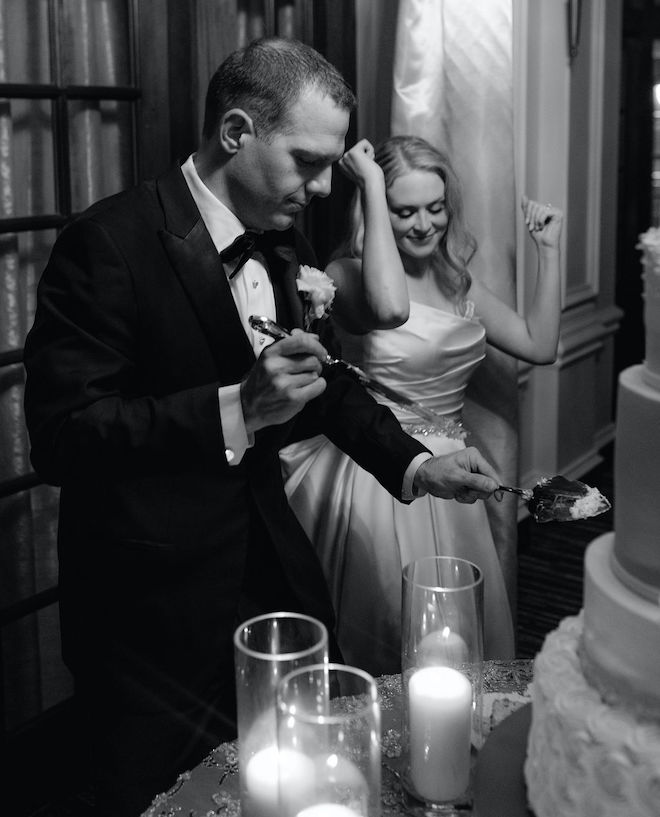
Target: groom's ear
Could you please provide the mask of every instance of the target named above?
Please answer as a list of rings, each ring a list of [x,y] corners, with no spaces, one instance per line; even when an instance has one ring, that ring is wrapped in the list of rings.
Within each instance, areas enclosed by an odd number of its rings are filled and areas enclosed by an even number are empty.
[[[232,154],[238,152],[241,148],[241,139],[245,136],[255,136],[255,131],[254,124],[250,116],[242,109],[235,108],[228,111],[222,117],[219,128],[219,139],[222,149],[226,152]]]

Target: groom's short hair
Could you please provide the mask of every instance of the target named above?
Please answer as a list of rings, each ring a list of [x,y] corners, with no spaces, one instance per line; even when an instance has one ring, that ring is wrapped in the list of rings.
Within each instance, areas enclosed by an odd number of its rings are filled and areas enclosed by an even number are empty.
[[[351,112],[357,103],[354,94],[339,71],[313,48],[297,40],[273,37],[258,39],[229,55],[210,80],[206,97],[203,136],[207,140],[212,138],[223,114],[234,107],[244,110],[252,119],[257,135],[266,139],[275,132],[286,128],[287,113],[305,89],[313,88],[330,97],[338,107]]]

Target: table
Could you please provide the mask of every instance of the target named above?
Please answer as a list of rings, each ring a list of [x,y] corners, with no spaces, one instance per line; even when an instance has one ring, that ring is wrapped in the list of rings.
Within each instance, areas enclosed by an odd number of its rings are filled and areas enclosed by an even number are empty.
[[[240,817],[240,807],[238,777],[238,749],[235,741],[219,745],[195,768],[180,775],[172,788],[167,792],[157,795],[142,817]],[[401,686],[399,674],[377,678],[381,707],[382,743],[382,817],[401,817],[405,814],[404,795],[400,782],[401,764]],[[484,710],[483,733],[484,739],[489,732],[510,714],[529,702],[528,686],[532,679],[532,662],[528,660],[509,661],[484,661]]]
[[[524,772],[528,735],[531,723],[532,709],[531,703],[520,707],[503,721],[489,736],[479,754],[474,777],[474,817],[534,817],[529,807]]]

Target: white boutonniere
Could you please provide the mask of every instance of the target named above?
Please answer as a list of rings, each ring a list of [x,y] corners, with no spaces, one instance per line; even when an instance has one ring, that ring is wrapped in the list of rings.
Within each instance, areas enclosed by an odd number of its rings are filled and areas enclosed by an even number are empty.
[[[333,282],[325,273],[318,269],[305,265],[300,265],[297,280],[298,291],[304,294],[306,306],[304,318],[304,329],[309,332],[314,320],[327,319],[334,299],[336,288]]]

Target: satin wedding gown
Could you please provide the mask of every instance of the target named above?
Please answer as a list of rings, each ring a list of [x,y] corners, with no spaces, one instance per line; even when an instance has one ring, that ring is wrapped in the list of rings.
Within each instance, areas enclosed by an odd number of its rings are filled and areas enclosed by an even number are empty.
[[[319,436],[287,446],[280,452],[286,491],[293,509],[319,555],[330,589],[337,617],[337,637],[346,662],[378,675],[400,672],[401,570],[406,563],[428,555],[451,555],[471,560],[484,571],[484,657],[505,660],[514,657],[513,625],[505,585],[483,501],[468,505],[429,496],[420,497],[407,506],[393,498],[378,482],[326,438]],[[397,329],[376,331],[362,336],[341,334],[343,356],[372,376],[448,418],[448,432],[429,430],[427,422],[379,397],[392,409],[406,430],[418,436],[435,455],[464,449],[465,443],[456,432],[468,380],[485,355],[485,333],[468,300],[463,317],[412,301],[408,321]]]

